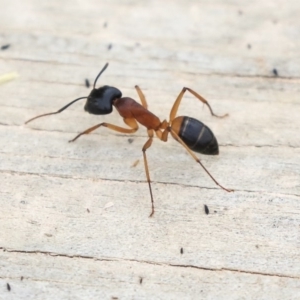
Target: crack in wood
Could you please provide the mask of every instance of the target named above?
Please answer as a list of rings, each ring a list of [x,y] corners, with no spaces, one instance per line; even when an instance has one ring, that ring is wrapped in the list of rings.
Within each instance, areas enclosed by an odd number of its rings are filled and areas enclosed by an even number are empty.
[[[0,170],[0,173],[16,174],[21,176],[25,176],[29,175],[33,176],[46,177],[61,178],[65,179],[84,180],[102,181],[119,182],[125,182],[123,181],[134,183],[145,183],[146,181],[133,180],[111,179],[105,178],[83,177],[76,177],[68,175],[52,174],[44,174],[29,172],[22,172],[10,170]],[[196,188],[212,190],[219,190],[219,188],[217,187],[207,187],[203,186],[187,185],[177,183],[158,181],[151,181],[151,183],[158,184],[172,185],[190,188]],[[259,193],[269,194],[270,195],[275,194],[273,193],[264,191],[254,190],[244,190],[234,189],[235,192]],[[277,195],[279,194],[283,196],[291,196],[300,197],[300,194],[291,194],[283,193],[285,194],[279,193],[274,193]]]
[[[252,78],[278,80],[292,80],[296,81],[300,80],[300,77],[294,76],[282,76],[284,75],[276,76],[272,75],[254,74],[227,73],[215,72],[206,73],[202,72],[191,72],[182,70],[181,73],[183,74],[187,74],[195,76],[212,76],[227,77],[248,78]],[[79,66],[83,67],[85,65],[72,63],[71,62],[63,63],[65,62],[50,60],[52,61],[44,60],[39,60],[31,58],[20,58],[10,57],[6,57],[5,60],[31,62],[49,64],[53,65],[54,64],[58,65]],[[163,58],[152,56],[148,57],[155,60],[174,61],[174,59],[167,58]],[[169,72],[174,70],[151,69],[154,72]],[[83,53],[77,53],[77,55],[92,57],[96,57],[92,55],[87,55]],[[193,63],[193,60],[186,61],[182,59],[181,62],[184,63]],[[0,60],[4,59],[4,58],[0,57]],[[176,62],[178,61],[176,58]]]
[[[76,177],[69,175],[51,174],[49,173],[45,174],[30,172],[24,172],[9,170],[0,170],[0,173],[6,173],[14,175],[15,174],[22,176],[26,176],[28,175],[32,176],[56,178],[68,179],[79,180],[105,181],[114,182],[124,182],[124,181],[132,183],[144,183],[147,181],[133,180],[125,179],[127,180],[119,179],[115,179],[88,177]],[[152,181],[151,179],[151,183],[156,184],[172,185],[177,186],[188,188],[197,188],[211,190],[221,190],[217,187],[210,187],[190,185],[175,183],[171,182],[157,181]],[[246,190],[234,189],[235,192],[257,193],[261,193],[269,195],[273,195],[273,194],[285,196],[289,196],[300,197],[300,194],[276,193],[269,192],[265,191],[255,190]]]
[[[191,265],[182,265],[167,263],[162,263],[150,261],[130,259],[106,258],[99,258],[91,256],[83,255],[70,255],[66,254],[35,250],[24,250],[8,249],[4,247],[0,247],[3,252],[13,253],[30,254],[34,254],[49,255],[55,257],[74,258],[87,259],[97,261],[118,262],[122,261],[133,262],[148,264],[160,266],[178,267],[183,268],[189,268],[207,271],[218,272],[223,272],[221,271],[230,272],[236,272],[245,274],[265,276],[269,276],[283,278],[300,279],[300,276],[295,276],[283,274],[279,274],[262,272],[256,271],[242,270],[231,268],[213,268],[203,267]]]

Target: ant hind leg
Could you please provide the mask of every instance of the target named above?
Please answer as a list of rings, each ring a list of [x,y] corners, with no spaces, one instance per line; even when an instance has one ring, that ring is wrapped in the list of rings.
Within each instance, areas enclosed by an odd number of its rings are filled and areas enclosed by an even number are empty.
[[[207,100],[197,93],[191,89],[184,86],[182,90],[175,101],[170,113],[170,121],[173,121],[175,118],[177,114],[178,109],[184,94],[185,94],[186,91],[188,91],[198,99],[202,102],[207,105],[211,113],[211,115],[216,117],[221,118],[228,116],[228,114],[221,116],[214,114],[214,113],[210,105]]]

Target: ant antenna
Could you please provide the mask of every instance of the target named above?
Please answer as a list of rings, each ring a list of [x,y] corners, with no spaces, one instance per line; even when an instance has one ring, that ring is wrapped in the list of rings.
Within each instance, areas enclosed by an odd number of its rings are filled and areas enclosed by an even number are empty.
[[[37,117],[32,118],[25,122],[25,124],[26,124],[38,118],[55,114],[57,114],[63,111],[71,105],[77,101],[82,99],[86,99],[89,97],[81,97],[71,101],[71,102],[60,109],[58,111],[44,114],[36,116]],[[94,90],[98,79],[103,72],[105,71],[109,64],[107,62],[97,76],[94,83],[93,88]]]
[[[25,122],[25,124],[26,124],[38,118],[50,115],[57,114],[61,112],[77,101],[82,99],[86,99],[89,97],[82,97],[78,98],[72,101],[60,109],[58,111],[44,114],[36,116],[37,117],[32,118]]]
[[[95,89],[95,84],[96,86],[97,81],[101,74],[105,71],[109,64],[107,62],[97,76],[94,82],[93,89]]]

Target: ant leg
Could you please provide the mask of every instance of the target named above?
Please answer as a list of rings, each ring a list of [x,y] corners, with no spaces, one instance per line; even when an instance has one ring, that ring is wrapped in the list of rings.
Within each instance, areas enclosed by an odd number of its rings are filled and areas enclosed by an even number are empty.
[[[167,141],[168,130],[166,133],[166,129],[169,125],[169,124],[165,119],[160,125],[158,130],[155,131],[156,134],[159,139],[165,142]],[[162,131],[163,129],[163,133]],[[165,135],[167,136],[164,136]]]
[[[84,131],[80,133],[73,139],[68,142],[73,142],[78,139],[81,135],[88,134],[98,128],[102,126],[106,127],[112,130],[123,133],[127,133],[127,134],[136,132],[138,129],[138,125],[135,119],[129,118],[123,118],[124,121],[131,129],[121,127],[108,123],[101,123],[89,128]]]
[[[195,161],[201,165],[201,166],[210,177],[217,185],[223,189],[228,192],[232,192],[235,190],[229,189],[228,189],[219,184],[215,179],[205,167],[198,158],[188,147],[178,135],[172,128],[167,128],[167,130],[170,130],[171,134],[174,138],[176,140],[181,144],[194,159]]]
[[[169,131],[169,127],[167,127],[162,133],[162,135],[160,139],[165,142],[167,142],[168,138]]]
[[[146,99],[142,91],[138,85],[136,85],[135,88],[138,94],[141,101],[143,107],[147,109],[148,106],[147,103]]]
[[[149,172],[149,171],[146,154],[146,150],[151,146],[153,139],[153,130],[148,130],[148,134],[149,138],[145,144],[144,145],[142,149],[143,152],[144,164],[146,175],[149,188],[151,199],[152,208],[151,213],[149,216],[150,217],[152,217],[155,211],[154,208],[154,203],[153,196],[152,192],[151,183]]]
[[[170,121],[173,121],[175,118],[180,104],[182,99],[185,92],[188,91],[198,99],[202,102],[207,105],[211,113],[211,115],[216,117],[221,118],[228,116],[228,114],[222,115],[224,116],[219,116],[215,114],[214,113],[211,107],[207,101],[206,99],[205,99],[200,95],[191,89],[184,86],[182,90],[175,101],[170,113]]]

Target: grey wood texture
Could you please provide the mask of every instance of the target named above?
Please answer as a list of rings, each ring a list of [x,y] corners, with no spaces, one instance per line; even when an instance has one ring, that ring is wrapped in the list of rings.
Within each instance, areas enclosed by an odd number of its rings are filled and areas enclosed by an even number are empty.
[[[300,299],[300,37],[300,1],[186,1],[120,1],[74,1],[0,0],[0,45],[11,44],[8,49],[0,50],[0,76],[16,71],[19,77],[0,84],[0,181],[0,299],[296,299]],[[72,143],[67,142],[79,132],[103,121],[123,126],[122,118],[115,112],[106,116],[92,116],[83,111],[83,101],[75,104],[61,114],[42,118],[24,126],[24,121],[38,114],[55,111],[77,97],[88,95],[89,91],[85,86],[85,77],[91,82],[106,62],[111,63],[97,84],[117,86],[125,95],[139,100],[134,87],[137,83],[145,93],[149,107],[161,120],[169,118],[170,109],[183,86],[190,87],[207,99],[217,114],[229,113],[228,118],[218,119],[210,116],[208,109],[190,94],[186,93],[178,114],[195,117],[209,126],[217,137],[220,147],[220,156],[199,156],[203,164],[222,185],[236,191],[228,193],[219,188],[171,136],[166,144],[156,139],[147,152],[156,210],[154,217],[149,218],[151,204],[146,180],[141,150],[148,137],[143,126],[135,135],[124,135],[102,128]],[[209,207],[210,215],[204,213],[204,203]]]

